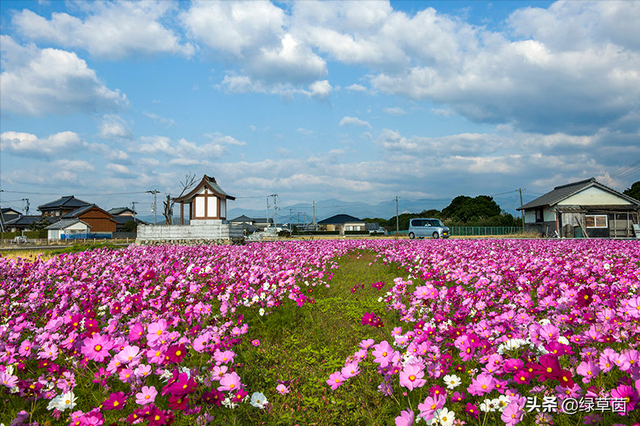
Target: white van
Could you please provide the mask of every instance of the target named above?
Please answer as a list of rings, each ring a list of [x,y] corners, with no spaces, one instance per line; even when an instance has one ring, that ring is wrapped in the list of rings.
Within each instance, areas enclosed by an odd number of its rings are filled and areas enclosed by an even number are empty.
[[[410,220],[410,224],[408,232],[409,239],[431,237],[436,239],[439,238],[448,238],[450,235],[450,229],[443,224],[439,219],[433,218],[416,218]]]

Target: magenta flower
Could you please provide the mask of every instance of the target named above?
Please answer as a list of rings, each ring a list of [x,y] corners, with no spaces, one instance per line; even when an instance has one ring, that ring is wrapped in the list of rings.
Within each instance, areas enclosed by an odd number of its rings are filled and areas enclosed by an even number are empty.
[[[144,405],[149,404],[154,402],[158,392],[157,391],[154,386],[143,386],[140,392],[136,394],[136,403],[139,405]]]
[[[625,400],[626,410],[625,415],[634,410],[637,403],[638,403],[639,399],[638,393],[636,391],[632,386],[624,385],[620,385],[616,388],[611,390],[611,397]]]
[[[260,346],[260,341],[257,339],[255,339],[251,341],[251,344],[256,347]]]
[[[124,406],[126,402],[126,399],[123,392],[113,392],[109,397],[102,405],[102,409],[107,410],[121,410]]]
[[[142,324],[138,322],[139,323],[136,323],[130,328],[128,336],[129,340],[133,342],[138,340],[144,336],[144,328]]]
[[[328,380],[325,382],[332,388],[330,389],[334,390],[341,386],[345,379],[340,372],[335,372],[330,375]]]
[[[398,426],[412,426],[414,422],[415,416],[413,411],[409,409],[407,410],[403,410],[398,417],[395,418],[395,425]]]
[[[112,347],[112,343],[107,336],[103,336],[97,333],[92,336],[87,338],[83,341],[84,345],[81,350],[82,354],[84,354],[89,360],[93,360],[97,362],[102,362],[105,358],[109,356],[109,351]]]
[[[426,384],[426,380],[423,379],[424,375],[423,367],[419,364],[407,364],[404,368],[399,375],[399,381],[400,385],[409,389],[410,390],[424,386]]]
[[[580,363],[576,370],[577,374],[583,376],[582,382],[587,384],[600,373],[600,368],[597,364],[590,360],[587,360]]]
[[[523,417],[524,412],[518,404],[513,404],[509,403],[503,411],[500,418],[504,421],[506,426],[513,426],[520,422]]]

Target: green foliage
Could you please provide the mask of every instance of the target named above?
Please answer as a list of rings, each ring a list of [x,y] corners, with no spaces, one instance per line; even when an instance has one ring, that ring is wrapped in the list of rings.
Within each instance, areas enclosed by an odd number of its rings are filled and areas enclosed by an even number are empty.
[[[626,189],[623,193],[637,200],[640,200],[640,181],[636,181],[636,182],[632,184],[630,188]]]
[[[499,216],[501,212],[500,206],[489,196],[481,195],[474,198],[466,196],[459,196],[453,199],[451,203],[442,212],[443,216],[457,222],[467,223],[474,220],[483,219]]]
[[[124,231],[127,232],[136,232],[137,230],[138,223],[133,220],[129,221],[127,221],[124,225]]]
[[[121,249],[124,247],[108,243],[94,243],[90,244],[73,244],[72,246],[62,249],[49,252],[54,255],[59,254],[70,253],[74,253],[92,250],[101,249]]]

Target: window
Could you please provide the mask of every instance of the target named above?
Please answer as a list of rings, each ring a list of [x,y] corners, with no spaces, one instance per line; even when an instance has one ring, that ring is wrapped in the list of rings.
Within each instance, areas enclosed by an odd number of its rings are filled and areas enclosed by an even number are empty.
[[[607,216],[605,215],[586,215],[585,218],[586,227],[589,228],[607,228],[608,226]]]

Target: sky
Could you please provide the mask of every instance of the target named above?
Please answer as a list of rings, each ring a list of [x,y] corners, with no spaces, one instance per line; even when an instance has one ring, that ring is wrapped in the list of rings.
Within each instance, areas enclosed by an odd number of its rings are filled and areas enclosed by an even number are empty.
[[[0,192],[2,206],[22,210],[28,197],[33,215],[37,206],[68,194],[108,209],[135,204],[139,214],[150,214],[153,196],[145,191],[160,190],[159,198],[179,195],[186,174],[214,176],[221,187],[236,198],[229,208],[263,208],[266,194],[278,194],[279,206],[331,199],[374,204],[391,200],[451,199],[458,195],[512,197],[523,187],[526,201],[551,190],[555,186],[593,177],[621,192],[640,177],[640,1],[502,1],[282,2],[146,1],[142,2],[4,1],[0,2]]]

